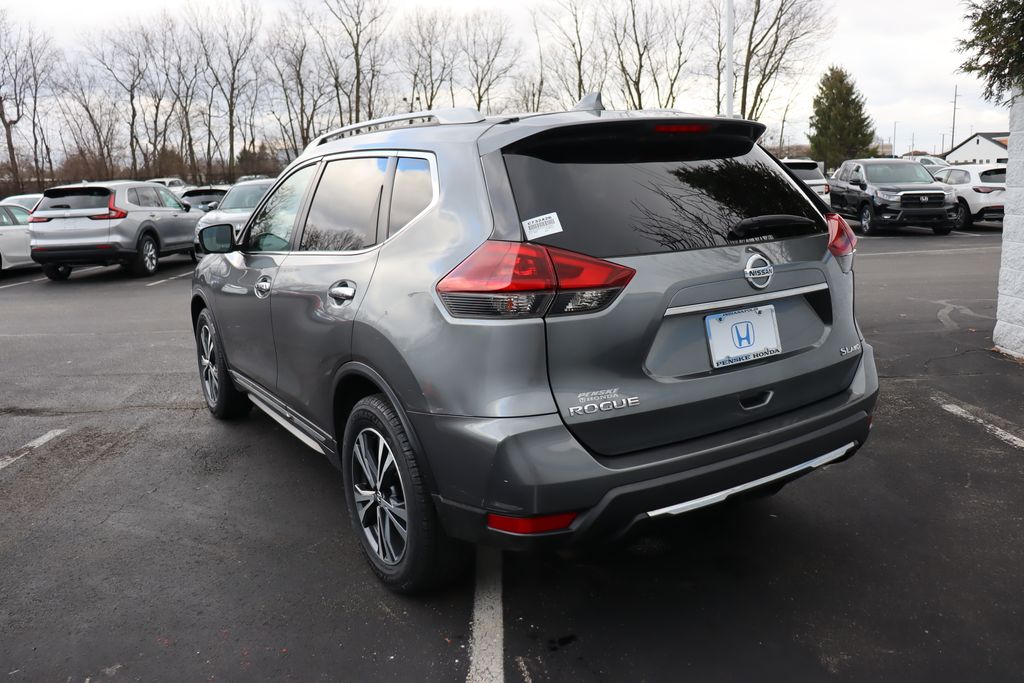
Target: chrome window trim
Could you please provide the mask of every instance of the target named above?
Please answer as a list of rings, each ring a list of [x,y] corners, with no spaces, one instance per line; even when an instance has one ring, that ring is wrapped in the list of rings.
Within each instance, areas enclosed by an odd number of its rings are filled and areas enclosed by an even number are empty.
[[[686,305],[670,307],[665,312],[664,317],[733,307],[785,298],[828,289],[828,283],[822,283],[740,297]]]
[[[319,158],[325,165],[333,161],[354,158],[417,158],[427,160],[430,167],[432,187],[432,198],[430,204],[408,222],[384,240],[370,247],[358,250],[338,251],[325,251],[297,250],[287,253],[291,255],[356,255],[368,253],[382,247],[419,220],[438,205],[440,196],[439,183],[439,174],[437,168],[436,157],[433,153],[427,152],[396,150],[361,150],[330,154]],[[311,202],[316,198],[315,188]]]
[[[804,471],[813,469],[829,463],[843,456],[856,446],[857,442],[853,441],[830,452],[813,459],[767,476],[695,499],[647,512],[648,517],[655,517],[665,515],[676,515],[723,501],[734,495]]]

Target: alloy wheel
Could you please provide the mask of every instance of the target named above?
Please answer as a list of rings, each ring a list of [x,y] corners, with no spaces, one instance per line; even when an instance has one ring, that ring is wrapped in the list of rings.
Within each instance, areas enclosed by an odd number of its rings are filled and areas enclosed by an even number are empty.
[[[351,478],[355,504],[360,524],[371,548],[379,560],[388,565],[397,565],[405,555],[408,537],[408,517],[404,487],[397,461],[385,438],[374,428],[365,428],[357,435],[353,449]]]
[[[208,324],[203,324],[200,330],[200,369],[202,385],[207,399],[211,405],[216,405],[219,395],[219,378],[217,370],[217,357],[213,331]]]
[[[871,228],[871,216],[870,209],[866,206],[862,208],[860,217],[861,227],[863,232],[866,233],[870,232]]]
[[[150,272],[155,272],[157,265],[157,254],[156,247],[152,240],[146,240],[143,246],[143,256],[146,269]]]

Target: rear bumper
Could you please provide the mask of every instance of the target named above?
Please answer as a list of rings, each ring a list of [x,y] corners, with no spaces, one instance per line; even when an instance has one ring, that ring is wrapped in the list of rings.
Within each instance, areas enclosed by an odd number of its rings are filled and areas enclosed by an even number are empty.
[[[116,245],[105,244],[97,245],[66,247],[33,247],[30,254],[34,262],[41,264],[96,265],[106,265],[123,262],[131,259],[136,254],[135,250],[125,249]]]
[[[861,364],[850,387],[844,393],[786,414],[679,444],[625,456],[603,457],[590,454],[563,425],[558,415],[495,419],[409,414],[428,457],[436,488],[435,504],[447,532],[457,538],[513,549],[559,547],[613,539],[647,519],[677,514],[739,496],[754,488],[794,479],[822,466],[850,458],[867,439],[878,388],[871,347],[865,344]],[[578,514],[567,530],[536,534],[515,534],[487,528],[487,513],[525,517],[573,512]]]
[[[1003,221],[1004,217],[1004,205],[994,205],[983,207],[978,211],[973,214],[974,220],[985,221]]]

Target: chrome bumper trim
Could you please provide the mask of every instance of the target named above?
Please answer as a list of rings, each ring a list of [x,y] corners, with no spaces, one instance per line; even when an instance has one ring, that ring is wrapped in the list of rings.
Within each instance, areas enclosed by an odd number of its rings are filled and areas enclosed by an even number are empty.
[[[823,282],[817,284],[735,298],[680,306],[671,307],[666,310],[664,316],[668,316],[735,307],[790,297],[828,289],[828,284]]]

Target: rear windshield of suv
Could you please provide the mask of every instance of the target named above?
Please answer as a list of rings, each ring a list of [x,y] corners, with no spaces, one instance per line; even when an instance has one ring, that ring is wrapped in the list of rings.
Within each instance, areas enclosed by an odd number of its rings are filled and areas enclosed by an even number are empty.
[[[995,183],[1004,184],[1006,181],[1006,168],[999,169],[995,169],[984,171],[979,174],[980,180],[984,183]]]
[[[83,188],[61,188],[46,190],[35,211],[91,209],[105,208],[109,200],[110,192],[107,188],[87,187]]]
[[[269,188],[273,185],[273,181],[269,181],[263,183],[248,185],[243,185],[232,187],[227,193],[218,208],[223,211],[230,211],[251,210],[257,205]]]
[[[825,178],[816,164],[786,164],[795,176],[803,181],[814,180],[821,180]]]
[[[516,145],[505,149],[504,158],[521,222],[539,219],[548,234],[530,241],[599,257],[607,257],[683,251],[827,232],[826,224],[811,202],[768,154],[748,140],[721,136],[694,136],[694,141],[617,139],[610,137],[608,144]],[[729,232],[740,221],[753,216],[788,214],[812,219],[815,224],[775,228],[774,232],[740,239]]]

